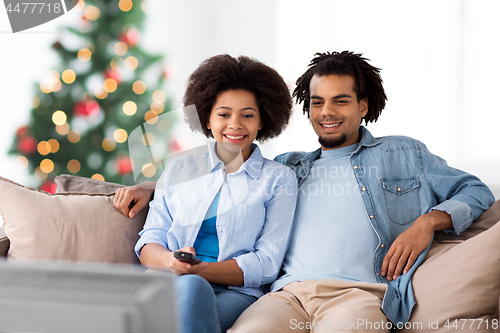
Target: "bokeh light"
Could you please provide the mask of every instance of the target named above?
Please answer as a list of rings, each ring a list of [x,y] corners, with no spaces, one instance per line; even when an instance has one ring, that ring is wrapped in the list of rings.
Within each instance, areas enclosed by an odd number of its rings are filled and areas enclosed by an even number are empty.
[[[91,20],[97,20],[100,16],[100,11],[97,7],[89,5],[90,6],[86,6],[83,12],[83,15],[86,19]]]
[[[43,172],[40,167],[37,167],[35,170],[34,175],[35,173],[36,178],[40,179],[38,180],[43,180],[47,179],[48,175],[48,174]]]
[[[40,105],[40,98],[38,96],[34,95],[32,101],[32,108],[38,108]]]
[[[73,83],[76,79],[76,74],[73,70],[69,69],[66,69],[62,74],[62,79],[66,84],[70,84]]]
[[[131,10],[133,6],[133,2],[130,0],[120,0],[119,5],[120,10],[127,12]]]
[[[146,85],[143,81],[137,80],[139,81],[135,81],[132,88],[134,92],[135,93],[139,95],[143,94],[146,90]]]
[[[150,104],[151,110],[152,110],[156,112],[158,114],[162,113],[164,110],[164,105],[162,103],[156,102],[154,102]]]
[[[58,134],[62,135],[66,135],[69,131],[69,127],[70,128],[68,123],[64,123],[64,124],[56,126],[56,130]]]
[[[117,42],[114,46],[114,51],[117,55],[122,56],[126,54],[128,49],[127,45],[123,42]]]
[[[112,138],[108,138],[110,137],[106,138],[102,141],[102,145],[103,149],[109,152],[114,150],[116,147],[116,141]]]
[[[143,173],[145,177],[149,178],[153,177],[156,173],[156,169],[154,165],[150,163],[146,163],[142,168],[142,173]]]
[[[117,87],[118,86],[116,81],[114,79],[110,78],[109,78],[104,81],[104,85],[103,86],[105,91],[109,92],[107,93],[111,93],[115,91],[116,91]]]
[[[126,115],[130,116],[134,115],[137,111],[137,105],[132,101],[128,101],[124,103],[123,107],[123,111]]]
[[[116,142],[121,143],[125,142],[127,140],[128,136],[127,132],[123,129],[117,129],[114,133],[113,138],[114,138]]]
[[[81,135],[78,131],[73,129],[74,130],[69,131],[68,136],[67,134],[68,140],[72,143],[76,143],[80,141],[81,137]]]
[[[136,57],[130,56],[125,59],[124,64],[125,67],[130,70],[135,70],[138,66],[138,61]]]
[[[90,50],[86,48],[82,48],[78,53],[78,57],[80,61],[85,62],[89,61],[91,58],[91,52]]]
[[[52,118],[53,123],[58,126],[62,125],[67,122],[67,117],[64,111],[58,110],[53,113]]]
[[[54,169],[54,164],[52,160],[48,159],[45,159],[41,161],[40,166],[41,171],[47,174],[52,172]]]
[[[157,127],[158,131],[162,133],[167,133],[170,128],[170,124],[171,125],[169,121],[165,119],[163,119],[158,122]]]
[[[55,139],[49,139],[48,142],[50,146],[50,151],[51,153],[55,153],[59,150],[60,146],[59,142]]]
[[[150,132],[146,132],[142,137],[142,141],[146,146],[150,146],[154,145],[156,138],[154,134]]]
[[[50,144],[46,141],[40,141],[37,146],[37,151],[42,155],[47,155],[50,153],[51,149],[51,148]]]
[[[96,87],[94,92],[96,97],[99,99],[103,99],[107,97],[108,95],[108,93],[103,86],[100,86]]]
[[[149,124],[155,124],[158,120],[158,115],[155,111],[149,110],[150,111],[146,112],[145,117],[144,116],[146,122]]]
[[[91,178],[92,179],[98,180],[105,181],[104,177],[100,174],[96,174],[98,173],[94,174]]]
[[[167,97],[165,92],[161,90],[157,90],[153,93],[153,97],[152,95],[154,101],[160,103],[164,103],[166,101],[166,97]]]
[[[81,165],[79,161],[75,159],[71,159],[67,164],[67,169],[72,173],[77,173],[80,171],[81,167]]]
[[[110,63],[110,66],[113,70],[118,71],[120,69],[120,65],[122,61],[122,59],[117,57],[118,58],[113,58]]]
[[[19,169],[23,170],[27,168],[29,163],[27,158],[23,156],[19,156],[15,159],[15,163],[16,165]]]

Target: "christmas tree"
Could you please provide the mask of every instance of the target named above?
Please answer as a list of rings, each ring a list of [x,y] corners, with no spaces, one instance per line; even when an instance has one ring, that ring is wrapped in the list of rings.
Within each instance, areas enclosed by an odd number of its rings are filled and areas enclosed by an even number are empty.
[[[170,102],[162,88],[167,74],[162,56],[149,54],[140,45],[142,24],[145,18],[145,3],[140,0],[81,0],[73,10],[81,12],[82,18],[76,27],[66,27],[62,29],[58,41],[51,46],[60,59],[59,67],[48,72],[48,78],[37,84],[29,124],[17,130],[10,153],[18,155],[17,162],[25,167],[41,184],[40,188],[51,192],[55,191],[54,177],[59,174],[71,174],[130,185],[135,183],[127,144],[128,134],[143,123],[154,124],[162,112],[170,109]],[[148,177],[154,177],[149,171]]]

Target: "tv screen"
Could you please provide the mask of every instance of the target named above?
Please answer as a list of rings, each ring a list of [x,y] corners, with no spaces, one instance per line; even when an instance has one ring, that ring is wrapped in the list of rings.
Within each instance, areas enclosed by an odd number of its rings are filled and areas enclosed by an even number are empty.
[[[101,265],[53,262],[17,263],[3,260],[0,264],[0,332],[90,333],[103,332],[109,333],[120,332],[128,333],[137,332],[160,332],[173,333],[177,332],[174,295],[174,275],[166,272],[145,274],[143,267],[131,265]]]

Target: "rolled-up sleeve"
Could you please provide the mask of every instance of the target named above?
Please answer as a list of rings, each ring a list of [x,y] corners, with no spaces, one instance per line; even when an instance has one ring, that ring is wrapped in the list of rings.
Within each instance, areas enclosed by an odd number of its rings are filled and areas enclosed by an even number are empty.
[[[238,256],[235,258],[244,276],[244,287],[255,287],[272,282],[276,279],[281,267],[289,242],[293,221],[297,197],[297,183],[295,175],[291,169],[287,169],[285,174],[286,176],[283,183],[275,188],[274,194],[269,201],[265,204],[266,212],[264,225],[259,237],[255,244],[255,251]]]
[[[465,230],[487,209],[494,203],[494,196],[488,187],[482,182],[477,177],[463,171],[452,168],[447,165],[446,161],[430,153],[424,144],[419,142],[421,149],[421,159],[425,177],[433,192],[437,197],[438,204],[430,209],[430,211],[435,210],[446,212],[451,216],[453,228],[444,230],[445,231],[457,235]]]

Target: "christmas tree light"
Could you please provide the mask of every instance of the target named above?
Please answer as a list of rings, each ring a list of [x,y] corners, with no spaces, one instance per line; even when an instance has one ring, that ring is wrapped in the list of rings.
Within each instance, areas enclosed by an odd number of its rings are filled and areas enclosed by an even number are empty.
[[[29,125],[21,127],[16,133],[9,153],[17,155],[16,165],[34,175],[45,190],[54,190],[53,179],[57,174],[67,173],[130,185],[135,183],[127,143],[130,133],[145,122],[158,125],[158,129],[171,130],[172,124],[165,124],[158,120],[158,115],[171,108],[169,99],[162,88],[166,75],[162,56],[150,54],[141,47],[141,31],[145,16],[145,6],[142,0],[81,0],[74,10],[82,16],[73,26],[61,28],[59,40],[52,45],[60,60],[58,68],[49,68],[46,77],[42,78],[33,97],[31,114]],[[144,177],[158,175],[155,167],[146,167]],[[151,132],[147,137],[151,144],[155,139]]]

